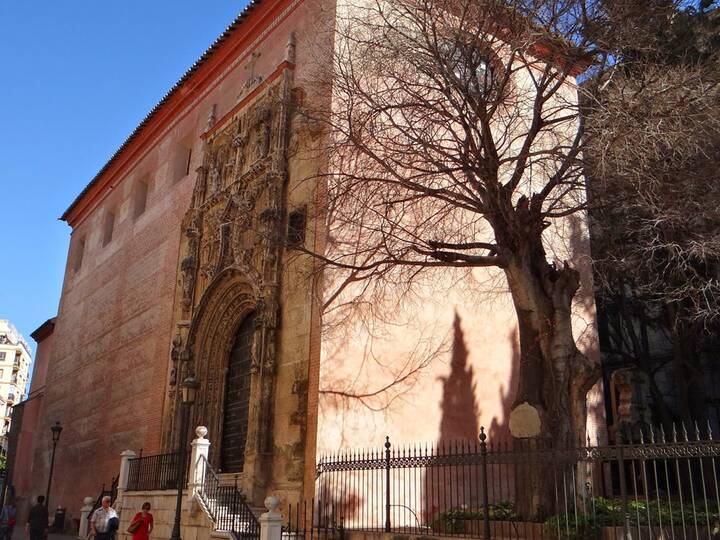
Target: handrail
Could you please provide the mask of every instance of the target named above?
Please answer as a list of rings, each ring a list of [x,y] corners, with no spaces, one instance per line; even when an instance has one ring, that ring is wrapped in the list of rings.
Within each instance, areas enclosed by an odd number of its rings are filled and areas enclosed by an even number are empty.
[[[87,517],[88,522],[90,521],[95,510],[101,506],[103,497],[110,495],[111,499],[111,505],[114,503],[117,496],[118,488],[119,476],[114,476],[111,481],[110,490],[105,490],[105,484],[102,484],[101,491],[94,503],[92,508]]]
[[[214,522],[216,530],[230,531],[238,538],[259,538],[260,525],[241,490],[238,486],[236,474],[233,485],[221,485],[219,476],[210,465],[205,456],[200,456],[199,463],[204,471],[203,478],[198,490],[198,494],[205,505],[211,518]]]

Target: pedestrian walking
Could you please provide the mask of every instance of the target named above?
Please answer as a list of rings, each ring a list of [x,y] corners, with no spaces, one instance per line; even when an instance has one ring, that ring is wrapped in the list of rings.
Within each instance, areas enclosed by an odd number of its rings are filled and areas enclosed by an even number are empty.
[[[132,535],[132,540],[149,540],[149,536],[153,528],[153,517],[150,512],[151,506],[149,502],[145,502],[141,508],[141,512],[136,513],[132,520],[127,532]]]
[[[37,502],[30,510],[26,527],[26,532],[29,536],[29,540],[42,540],[46,537],[48,530],[48,511],[45,502],[45,497],[41,495],[37,497]]]
[[[101,503],[101,507],[95,510],[92,515],[90,522],[91,535],[95,536],[95,540],[113,540],[119,524],[119,519],[116,511],[111,506],[111,496],[104,496]]]
[[[11,540],[16,522],[16,508],[14,502],[10,501],[5,505],[0,513],[0,540]]]

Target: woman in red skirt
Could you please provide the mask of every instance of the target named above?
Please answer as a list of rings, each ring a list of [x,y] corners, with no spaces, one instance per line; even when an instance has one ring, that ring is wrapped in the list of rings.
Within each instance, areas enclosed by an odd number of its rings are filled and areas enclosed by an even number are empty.
[[[153,528],[153,517],[149,511],[151,507],[150,502],[145,502],[142,506],[142,511],[137,513],[134,517],[127,531],[132,534],[132,540],[149,540],[149,535]]]

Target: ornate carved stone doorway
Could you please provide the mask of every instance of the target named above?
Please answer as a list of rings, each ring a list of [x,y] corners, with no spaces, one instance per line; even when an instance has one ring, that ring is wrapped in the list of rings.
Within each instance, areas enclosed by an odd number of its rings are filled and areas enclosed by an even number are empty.
[[[287,208],[284,191],[287,179],[288,112],[292,74],[288,63],[258,93],[249,93],[224,117],[215,124],[215,108],[211,110],[207,129],[203,136],[203,163],[198,169],[191,205],[183,221],[176,295],[175,325],[169,379],[169,397],[165,409],[163,445],[168,451],[178,447],[178,385],[191,373],[201,384],[193,411],[192,425],[206,425],[213,443],[210,452],[210,465],[225,472],[241,472],[240,481],[244,491],[256,503],[262,501],[270,478],[273,453],[273,422],[280,304],[281,264]]]
[[[233,347],[230,353],[225,383],[225,389],[220,461],[221,472],[230,472],[234,473],[243,471],[248,430],[249,404],[250,406],[252,350],[254,336],[255,314],[251,313],[245,317],[238,330]]]

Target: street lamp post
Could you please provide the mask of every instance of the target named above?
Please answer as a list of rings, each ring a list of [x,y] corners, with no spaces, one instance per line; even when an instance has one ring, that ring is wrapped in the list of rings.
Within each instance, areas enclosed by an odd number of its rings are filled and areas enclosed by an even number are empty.
[[[56,447],[63,429],[59,421],[56,421],[54,425],[51,426],[52,440],[53,445],[52,450],[48,481],[46,493],[45,502],[46,508],[49,508],[49,499],[52,479],[54,467],[55,455]]]
[[[181,386],[182,395],[181,406],[181,422],[179,438],[177,486],[177,495],[174,524],[170,540],[181,540],[180,535],[180,530],[182,499],[184,487],[185,470],[187,450],[187,444],[189,417],[190,409],[195,400],[196,391],[199,386],[198,381],[191,376],[184,380]]]

